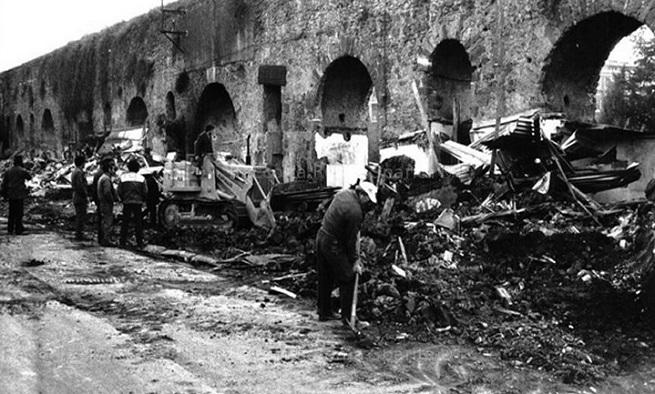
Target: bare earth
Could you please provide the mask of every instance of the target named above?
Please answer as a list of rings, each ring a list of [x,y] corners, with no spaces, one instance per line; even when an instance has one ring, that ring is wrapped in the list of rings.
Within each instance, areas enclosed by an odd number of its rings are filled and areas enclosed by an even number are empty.
[[[474,348],[459,344],[435,345],[403,342],[384,349],[362,350],[353,346],[348,333],[337,322],[317,323],[311,300],[291,300],[268,294],[253,283],[219,272],[204,271],[176,262],[153,259],[127,250],[99,247],[92,242],[74,243],[66,235],[33,229],[29,235],[14,237],[0,234],[0,393],[399,393],[424,392],[447,393],[581,393],[585,392],[638,393],[655,391],[655,369],[651,366],[595,387],[567,387],[539,371],[507,367],[495,354],[482,354]]]

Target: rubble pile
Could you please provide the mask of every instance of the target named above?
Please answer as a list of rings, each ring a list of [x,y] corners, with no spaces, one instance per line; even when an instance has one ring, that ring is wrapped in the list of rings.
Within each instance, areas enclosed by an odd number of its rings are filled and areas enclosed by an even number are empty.
[[[32,174],[32,179],[27,182],[31,197],[46,197],[50,200],[57,200],[71,198],[71,182],[70,178],[74,165],[66,160],[59,160],[50,158],[50,156],[44,154],[39,156],[30,156],[24,157],[24,164],[27,170]],[[0,173],[3,173],[13,165],[13,158],[0,162]]]
[[[431,176],[415,173],[415,160],[405,156],[394,156],[378,164],[367,166],[370,180],[377,184],[379,205],[363,219],[361,250],[365,269],[359,281],[358,316],[371,322],[379,344],[408,340],[431,342],[465,341],[484,353],[496,352],[512,366],[548,370],[569,383],[586,383],[620,371],[650,354],[655,342],[651,325],[655,308],[655,205],[647,202],[601,206],[584,193],[629,185],[641,176],[637,165],[620,165],[601,142],[590,143],[581,129],[561,145],[545,138],[539,118],[518,119],[513,130],[502,130],[468,146],[442,143],[442,151],[468,166],[442,170]],[[256,227],[227,229],[219,226],[184,226],[148,232],[150,244],[208,254],[217,270],[229,263],[265,281],[275,292],[295,299],[297,295],[316,298],[317,282],[313,243],[326,207],[337,188],[286,184],[273,187],[271,204],[275,209],[276,231]],[[70,164],[43,162],[34,182],[44,190],[64,182],[70,174]]]
[[[484,219],[482,207],[459,203],[453,214],[460,222],[459,229],[448,229],[436,223],[445,210],[416,214],[403,203],[397,205],[386,220],[381,221],[379,211],[368,215],[363,230],[362,250],[366,269],[360,281],[358,316],[372,322],[380,343],[410,340],[433,342],[465,339],[483,352],[497,352],[513,366],[550,370],[568,382],[582,383],[597,379],[627,366],[648,354],[655,341],[648,326],[640,284],[654,264],[637,259],[644,243],[655,242],[655,236],[645,224],[655,218],[655,208],[621,206],[607,209],[599,218],[601,226],[571,202],[556,202],[526,193],[515,200],[536,205],[511,209],[502,202],[487,205],[497,213],[508,209],[512,214]],[[317,280],[313,251],[313,239],[320,225],[322,212],[288,212],[277,214],[278,234],[267,238],[258,228],[226,232],[211,228],[197,229],[185,228],[161,233],[154,241],[167,245],[192,246],[226,259],[247,251],[253,254],[286,253],[303,257],[286,264],[257,265],[248,267],[266,277],[275,285],[305,297],[315,297]]]
[[[467,339],[482,351],[495,350],[515,366],[525,366],[553,371],[566,381],[580,383],[599,378],[631,362],[625,355],[638,358],[655,345],[638,297],[640,287],[634,285],[617,286],[625,280],[626,266],[631,266],[632,240],[628,237],[616,239],[602,233],[605,227],[598,227],[585,216],[569,217],[556,211],[568,211],[570,207],[554,204],[529,218],[501,220],[484,229],[477,226],[464,229],[458,235],[423,222],[403,230],[397,227],[388,244],[378,239],[377,259],[367,265],[371,275],[363,278],[360,315],[377,323],[383,339],[391,341],[407,338],[438,342],[443,334]],[[638,225],[624,223],[625,236]],[[407,255],[407,263],[401,258],[403,245]]]

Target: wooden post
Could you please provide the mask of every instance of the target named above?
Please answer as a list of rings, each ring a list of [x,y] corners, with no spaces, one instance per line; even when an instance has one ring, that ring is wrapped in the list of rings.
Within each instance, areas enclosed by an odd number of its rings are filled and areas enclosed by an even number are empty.
[[[500,124],[505,108],[505,90],[504,92],[505,84],[504,59],[505,53],[505,44],[503,38],[503,32],[505,28],[504,23],[505,15],[504,6],[505,0],[496,0],[497,15],[496,38],[495,46],[496,46],[494,67],[496,76],[496,123],[495,128],[497,133],[499,132]]]

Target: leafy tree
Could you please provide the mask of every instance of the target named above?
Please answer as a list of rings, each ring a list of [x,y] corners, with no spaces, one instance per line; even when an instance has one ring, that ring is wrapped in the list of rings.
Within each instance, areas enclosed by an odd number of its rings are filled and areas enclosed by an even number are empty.
[[[628,108],[628,94],[629,90],[628,83],[628,71],[626,67],[623,67],[620,73],[615,74],[610,82],[602,102],[599,119],[600,123],[611,124],[626,127],[630,116],[630,111]]]
[[[636,61],[633,70],[628,70],[624,67],[621,71],[615,75],[609,87],[601,109],[600,122],[609,123],[632,129],[642,130],[655,133],[655,39],[647,38],[640,34],[635,40]]]

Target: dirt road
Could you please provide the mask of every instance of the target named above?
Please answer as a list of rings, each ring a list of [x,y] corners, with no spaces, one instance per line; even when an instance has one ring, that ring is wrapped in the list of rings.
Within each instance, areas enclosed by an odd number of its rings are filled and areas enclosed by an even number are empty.
[[[91,242],[75,244],[65,235],[33,229],[30,235],[15,237],[0,234],[0,392],[9,393],[345,393],[466,392],[485,393],[594,392],[587,388],[565,387],[544,374],[530,370],[509,368],[493,354],[483,354],[465,344],[400,344],[388,348],[365,351],[353,347],[339,323],[317,323],[311,301],[281,299],[227,274],[207,272],[175,262],[158,260],[117,248],[101,248]],[[652,370],[629,384],[613,382],[594,388],[598,392],[643,392],[655,389]]]

